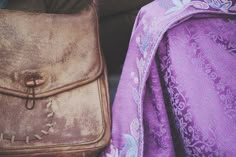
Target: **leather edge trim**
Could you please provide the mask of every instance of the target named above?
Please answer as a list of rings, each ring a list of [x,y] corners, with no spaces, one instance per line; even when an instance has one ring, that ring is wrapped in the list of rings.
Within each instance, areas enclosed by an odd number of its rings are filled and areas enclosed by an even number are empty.
[[[99,94],[101,106],[101,112],[102,118],[103,128],[97,138],[91,141],[86,142],[79,144],[64,146],[66,145],[55,145],[49,148],[53,151],[47,153],[52,154],[59,152],[84,152],[81,150],[77,148],[83,145],[86,147],[87,144],[88,148],[83,148],[83,149],[90,150],[97,152],[109,144],[111,136],[111,115],[109,91],[107,73],[107,69],[105,63],[104,57],[102,55],[100,46],[100,42],[99,37],[97,41],[98,43],[98,47],[100,54],[101,67],[99,73],[97,73],[96,77],[93,77],[93,79],[89,79],[84,81],[80,84],[84,85],[97,79]],[[39,147],[35,149],[31,148],[24,148],[22,154],[23,155],[33,155],[38,154],[37,150],[42,149],[44,148]],[[96,21],[96,27],[97,31],[96,32],[98,37],[98,17],[96,11],[95,10]],[[95,145],[95,147],[89,148],[89,145],[92,145],[101,141],[104,140],[103,144],[99,145]],[[25,153],[24,150],[29,149],[37,152],[28,152],[29,154]],[[72,149],[64,150],[65,151],[59,149],[63,148],[67,148],[67,147]],[[96,9],[94,5],[95,4],[89,4],[93,7],[93,11],[94,10]],[[41,98],[45,98],[44,97],[40,97],[39,93],[37,99]],[[101,88],[102,84],[106,88],[102,89]],[[79,86],[78,83],[73,86],[78,85],[75,88]],[[7,151],[11,151],[11,149],[7,149]],[[17,148],[12,150],[17,151]],[[21,97],[17,95],[13,96],[19,97]],[[59,150],[55,149],[57,146]],[[67,90],[69,90],[74,89],[72,88],[71,88]],[[1,92],[1,86],[0,88],[0,94]],[[14,156],[16,154],[10,154]],[[66,90],[65,90],[61,92],[68,91]],[[52,96],[51,94],[47,97]],[[110,137],[108,138],[103,138],[105,137]],[[12,92],[16,92],[18,91],[14,91]],[[60,92],[56,93],[57,94]],[[16,152],[19,153],[21,152]]]
[[[95,139],[90,141],[86,141],[82,143],[78,144],[70,144],[72,145],[67,144],[67,145],[63,144],[59,144],[48,146],[39,146],[34,148],[32,147],[27,147],[19,149],[14,149],[4,148],[6,152],[2,152],[1,151],[0,156],[6,154],[11,156],[12,155],[16,155],[11,151],[15,151],[15,153],[23,153],[20,155],[32,155],[39,154],[41,155],[40,151],[43,149],[48,148],[50,151],[46,153],[51,154],[49,155],[59,152],[84,152],[84,150],[91,150],[98,151],[108,145],[110,141],[111,135],[111,121],[109,95],[108,88],[108,84],[106,75],[106,71],[104,68],[102,75],[96,80],[98,87],[99,94],[99,98],[101,105],[101,109],[102,123],[103,127],[101,131]],[[103,85],[104,89],[101,88]],[[81,146],[85,148],[80,148]],[[101,143],[99,142],[104,141]]]

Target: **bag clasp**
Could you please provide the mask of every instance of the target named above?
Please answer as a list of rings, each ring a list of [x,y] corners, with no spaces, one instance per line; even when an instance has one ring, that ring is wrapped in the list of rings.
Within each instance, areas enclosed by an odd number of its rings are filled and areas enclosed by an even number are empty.
[[[43,84],[44,84],[45,80],[41,78],[33,76],[34,77],[30,77],[32,78],[26,80],[25,83],[26,87],[28,87],[27,91],[28,95],[25,106],[27,108],[25,109],[32,110],[35,106],[35,88]],[[29,104],[29,98],[30,100],[29,95],[32,94],[32,101],[33,101],[31,107]],[[31,92],[32,90],[32,93]]]

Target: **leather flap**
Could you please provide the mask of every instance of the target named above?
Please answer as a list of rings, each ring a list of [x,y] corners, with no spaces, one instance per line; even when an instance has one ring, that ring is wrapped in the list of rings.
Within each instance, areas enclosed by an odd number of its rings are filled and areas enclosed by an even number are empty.
[[[25,98],[32,95],[27,94],[27,81],[29,82],[32,77],[36,77],[41,84],[35,88],[35,98],[47,97],[82,85],[92,81],[98,77],[101,73],[103,68],[101,54],[99,46],[98,35],[97,20],[95,8],[91,6],[82,11],[78,14],[63,15],[35,13],[28,13],[17,11],[0,10],[0,80],[0,92],[3,93]]]

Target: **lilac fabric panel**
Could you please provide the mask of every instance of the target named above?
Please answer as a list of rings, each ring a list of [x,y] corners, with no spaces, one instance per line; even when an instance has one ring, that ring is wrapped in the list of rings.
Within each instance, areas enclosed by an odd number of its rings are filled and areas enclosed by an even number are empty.
[[[161,74],[168,92],[168,97],[170,101],[170,108],[172,109],[176,127],[178,128],[179,132],[176,136],[181,136],[185,153],[189,156],[236,156],[236,151],[235,147],[236,141],[236,127],[235,123],[236,117],[236,101],[235,97],[236,91],[236,52],[235,48],[236,40],[236,20],[212,18],[204,18],[202,19],[192,19],[169,30],[165,38],[165,44],[166,50],[159,51],[158,55],[160,60]]]
[[[103,152],[102,156],[107,157],[180,157],[184,156],[189,157],[231,157],[236,156],[236,45],[236,10],[235,1],[223,0],[198,0],[194,1],[188,0],[157,0],[142,8],[137,17],[132,34],[129,48],[112,112],[112,140],[110,146]]]

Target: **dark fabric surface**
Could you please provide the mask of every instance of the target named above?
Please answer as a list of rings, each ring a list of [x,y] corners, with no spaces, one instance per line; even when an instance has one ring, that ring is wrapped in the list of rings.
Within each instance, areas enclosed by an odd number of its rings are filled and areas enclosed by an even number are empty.
[[[0,8],[5,8],[7,6],[8,2],[8,0],[0,0]]]
[[[42,12],[46,12],[46,6],[44,0],[9,0],[9,2],[7,6],[7,9],[17,10],[26,11],[31,11]]]
[[[27,11],[45,12],[50,13],[75,13],[79,11],[93,1],[91,0],[10,0],[8,5],[8,9],[22,10]]]
[[[129,42],[131,33],[133,26],[134,21],[137,14],[137,13],[136,9],[135,11],[131,11],[124,14],[116,15],[108,17],[105,19],[101,19],[100,22],[100,33],[102,52],[103,50],[106,60],[106,61],[110,75],[111,73],[115,73],[117,74],[121,72],[128,47]]]
[[[153,0],[98,0],[98,4],[99,12],[100,16],[110,16],[116,14],[128,12],[131,10],[133,10],[138,9],[144,5],[152,1]]]
[[[8,8],[11,9],[23,10],[32,11],[44,12],[53,13],[75,13],[77,12],[87,5],[87,4],[92,2],[92,0],[9,0]],[[153,0],[128,0],[130,1],[124,0],[98,0],[96,1],[98,8],[98,10],[100,17],[109,16],[111,16],[115,14],[123,14],[132,10],[138,9],[144,5],[152,1]]]
[[[79,11],[93,1],[91,0],[45,0],[45,2],[47,6],[47,12],[52,13],[75,13]]]

